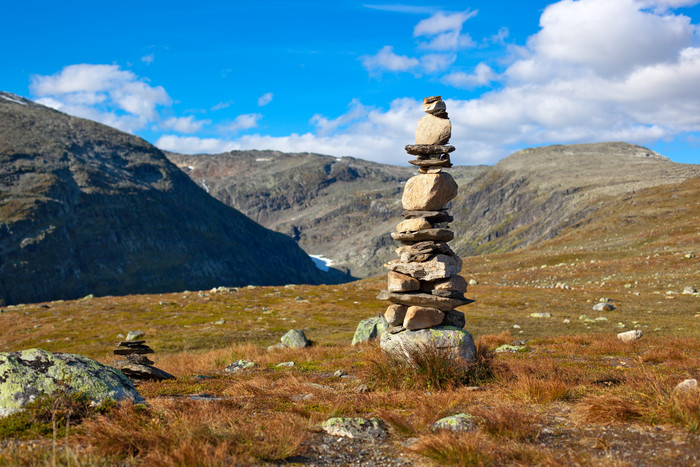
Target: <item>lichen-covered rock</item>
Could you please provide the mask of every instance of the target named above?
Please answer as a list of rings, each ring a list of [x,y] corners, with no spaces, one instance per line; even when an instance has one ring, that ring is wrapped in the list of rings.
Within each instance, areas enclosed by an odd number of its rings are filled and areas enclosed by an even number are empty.
[[[234,362],[227,366],[224,371],[231,373],[239,372],[239,371],[251,369],[255,368],[257,366],[255,362],[240,359]]]
[[[350,345],[354,345],[377,338],[382,332],[388,328],[388,322],[381,316],[374,317],[363,320],[359,323]]]
[[[380,439],[387,436],[387,431],[382,420],[377,418],[367,419],[359,417],[334,417],[327,420],[321,424],[321,428],[329,434],[334,436],[338,436],[350,438],[369,439]]]
[[[139,403],[144,401],[131,382],[123,373],[118,370],[83,356],[64,353],[52,353],[39,349],[30,349],[25,351],[0,353],[0,416],[5,416],[21,410],[25,405],[42,395],[51,395],[59,390],[71,393],[81,393],[97,404],[110,399],[118,401],[125,399]]]
[[[403,331],[395,334],[389,333],[383,333],[380,337],[380,346],[384,352],[410,361],[412,353],[428,347],[433,347],[446,350],[455,358],[461,358],[467,361],[473,361],[476,353],[476,348],[472,336],[464,330],[450,326],[437,326],[431,328],[412,331]]]
[[[311,344],[309,340],[307,339],[303,330],[298,330],[294,329],[289,331],[281,337],[281,342],[284,346],[292,348],[302,348],[309,347]]]
[[[474,430],[476,428],[475,417],[472,415],[463,413],[459,413],[451,416],[445,417],[435,422],[432,426],[432,431],[443,430],[447,430],[459,432]]]

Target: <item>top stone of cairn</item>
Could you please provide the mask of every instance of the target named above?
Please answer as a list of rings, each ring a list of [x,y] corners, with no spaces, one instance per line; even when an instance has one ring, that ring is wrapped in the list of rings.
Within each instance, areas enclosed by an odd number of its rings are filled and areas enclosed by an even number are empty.
[[[443,145],[449,142],[451,135],[451,124],[448,118],[446,110],[446,105],[440,96],[432,96],[423,99],[423,110],[428,114],[419,120],[415,135],[415,143],[418,145]]]

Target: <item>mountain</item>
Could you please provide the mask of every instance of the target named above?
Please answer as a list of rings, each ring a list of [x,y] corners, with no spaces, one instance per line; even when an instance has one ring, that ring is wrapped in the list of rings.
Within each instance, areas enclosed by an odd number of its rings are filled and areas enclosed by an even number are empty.
[[[305,153],[288,154],[274,151],[232,151],[214,155],[185,155],[165,153],[171,160],[216,198],[237,209],[269,228],[291,235],[308,253],[324,255],[358,278],[383,273],[382,264],[394,257],[394,242],[389,235],[401,218],[400,200],[404,182],[416,173],[415,168],[379,164],[346,157],[341,158]],[[675,163],[649,149],[625,143],[589,144],[550,146],[519,151],[493,166],[454,167],[449,170],[460,186],[459,195],[452,203],[456,236],[452,246],[461,256],[510,250],[556,236],[564,228],[580,222],[600,206],[601,200],[607,196],[633,192],[642,188],[673,183],[700,175],[700,166]]]
[[[578,224],[603,204],[606,197],[635,192],[645,188],[676,183],[691,178],[700,176],[700,165],[678,164],[644,147],[620,142],[551,146],[521,150],[501,161],[482,174],[469,186],[464,188],[453,202],[452,210],[457,234],[452,247],[463,256],[506,251],[555,237],[566,227]]]
[[[212,198],[166,158],[161,151],[141,139],[94,122],[69,116],[9,93],[0,93],[0,302],[7,304],[79,297],[92,293],[98,295],[159,292],[252,284],[321,283],[340,279],[319,270],[291,238],[264,228],[237,211]]]
[[[327,256],[334,261],[334,266],[344,270],[356,277],[364,277],[383,272],[382,265],[395,256],[390,234],[401,219],[401,195],[405,181],[415,174],[415,168],[386,165],[348,157],[339,158],[311,153],[284,153],[276,151],[233,151],[214,155],[184,155],[166,152],[167,157],[215,197],[269,228],[292,236],[308,254]],[[451,172],[460,185],[468,185],[477,175],[486,170],[485,166],[456,167]]]

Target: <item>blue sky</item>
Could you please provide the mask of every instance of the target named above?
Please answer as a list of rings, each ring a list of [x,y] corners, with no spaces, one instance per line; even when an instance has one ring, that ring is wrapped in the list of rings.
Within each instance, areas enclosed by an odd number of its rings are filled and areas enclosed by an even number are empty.
[[[404,165],[407,157],[402,147],[412,142],[422,97],[440,94],[446,100],[453,127],[454,160],[461,164],[494,163],[518,149],[544,145],[620,140],[647,146],[679,162],[700,164],[700,7],[692,0],[443,1],[432,2],[278,1],[184,2],[175,0],[143,2],[8,2],[4,5],[0,41],[4,44],[0,88],[75,115],[97,120],[143,137],[163,149],[187,153],[215,153],[233,149],[271,149],[348,156]]]

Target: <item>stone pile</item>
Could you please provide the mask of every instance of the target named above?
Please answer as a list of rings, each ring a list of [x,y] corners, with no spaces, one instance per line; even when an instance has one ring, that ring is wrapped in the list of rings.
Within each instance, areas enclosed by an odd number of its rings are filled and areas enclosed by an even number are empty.
[[[468,283],[459,274],[463,263],[447,244],[455,237],[448,225],[454,218],[445,210],[449,202],[457,196],[458,186],[452,176],[443,170],[451,167],[450,154],[456,148],[448,144],[451,136],[451,125],[444,102],[439,95],[423,99],[423,109],[427,114],[419,120],[415,136],[415,144],[406,146],[406,151],[417,158],[408,162],[418,168],[418,174],[407,181],[402,198],[404,220],[398,224],[392,238],[402,244],[396,251],[399,258],[384,265],[389,269],[387,289],[382,291],[377,298],[392,301],[384,315],[390,329],[382,335],[382,349],[392,348],[397,339],[385,336],[392,334],[398,338],[402,333],[448,326],[459,329],[460,333],[449,336],[449,346],[455,346],[455,338],[461,346],[467,335],[470,343],[463,344],[470,349],[461,352],[465,356],[471,353],[473,343],[469,334],[461,330],[465,324],[464,314],[454,308],[473,302],[464,297]]]
[[[146,354],[154,353],[153,349],[146,345],[144,340],[121,341],[113,352],[117,356],[123,356],[125,360],[118,360],[114,361],[112,366],[118,369],[133,381],[136,380],[157,380],[174,379],[174,376],[154,366],[154,362],[149,359]]]

